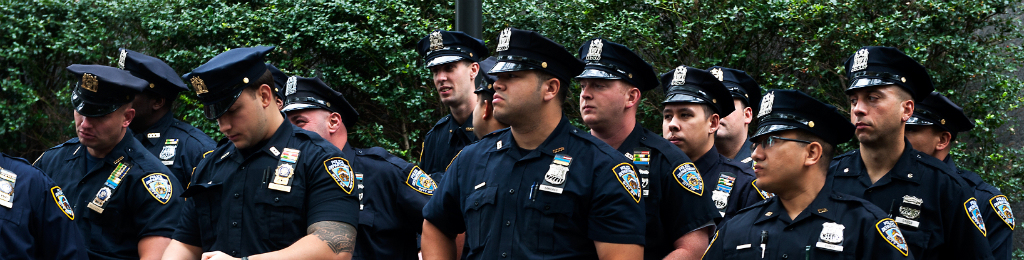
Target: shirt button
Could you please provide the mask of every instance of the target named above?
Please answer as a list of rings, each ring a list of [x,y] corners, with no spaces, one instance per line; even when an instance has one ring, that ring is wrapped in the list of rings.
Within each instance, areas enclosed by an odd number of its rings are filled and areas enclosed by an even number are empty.
[[[235,227],[237,227],[238,223],[236,222],[232,222],[232,226]]]
[[[237,252],[234,250],[232,250],[231,253],[231,255],[237,255]]]
[[[787,259],[788,257],[788,255],[787,254],[783,254],[782,257],[783,259]]]
[[[241,166],[241,170],[245,170],[246,168],[244,165],[242,168]]]
[[[240,194],[236,193],[234,195],[235,198],[239,198],[240,196]]]
[[[275,197],[274,200],[275,202],[279,202],[279,198]]]
[[[546,205],[547,206],[544,206],[545,211],[546,210],[550,209],[550,206]]]
[[[479,204],[479,202],[474,202],[474,206],[480,205]]]
[[[503,258],[507,257],[507,255],[504,251],[501,255]]]
[[[512,194],[514,194],[515,190],[514,189],[510,189],[509,193]]]
[[[506,221],[506,226],[510,226],[511,222],[510,221]]]

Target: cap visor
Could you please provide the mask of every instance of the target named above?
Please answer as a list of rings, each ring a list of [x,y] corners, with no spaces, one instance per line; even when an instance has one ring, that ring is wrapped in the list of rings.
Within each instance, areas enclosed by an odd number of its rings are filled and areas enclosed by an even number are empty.
[[[928,126],[935,125],[935,122],[932,121],[923,117],[920,117],[916,115],[910,117],[906,123],[906,125],[915,125]]]
[[[699,104],[710,103],[705,100],[697,97],[685,94],[669,94],[666,98],[662,103],[664,104],[671,103],[701,103]]]
[[[574,78],[581,79],[622,79],[621,77],[617,76],[605,71],[599,69],[593,68],[586,68],[582,73]]]
[[[521,63],[501,61],[496,63],[494,67],[486,73],[491,74],[506,72],[510,72],[530,70],[536,69],[526,64]]]
[[[244,87],[238,90],[232,97],[227,98],[223,98],[220,100],[212,102],[203,102],[204,108],[204,115],[207,119],[214,120],[218,118],[224,114],[235,102],[244,91]]]
[[[862,88],[878,86],[889,85],[893,85],[897,83],[887,80],[880,79],[874,78],[857,78],[851,83],[847,90],[846,89],[847,94],[852,90]]]
[[[777,132],[789,130],[798,129],[799,127],[792,125],[770,123],[760,125],[754,135],[753,135],[748,139],[752,142],[760,136],[772,133]]]
[[[75,108],[78,113],[86,117],[99,117],[104,116],[113,112],[117,110],[121,105],[103,105],[93,104],[82,102],[78,102],[80,103],[75,104]]]
[[[426,67],[431,67],[435,66],[449,63],[457,61],[462,60],[465,58],[461,56],[451,55],[447,55],[445,56],[439,56],[432,59],[428,62],[427,61]]]
[[[314,108],[319,108],[319,106],[311,104],[305,103],[293,103],[285,106],[281,111],[284,112],[288,112],[302,110]]]

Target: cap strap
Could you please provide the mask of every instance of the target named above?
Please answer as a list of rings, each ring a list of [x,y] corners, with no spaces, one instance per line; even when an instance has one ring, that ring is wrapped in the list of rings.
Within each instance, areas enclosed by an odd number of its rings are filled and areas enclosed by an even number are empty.
[[[330,106],[329,102],[314,97],[310,97],[309,96],[305,97],[292,97],[288,98],[285,104],[285,106],[287,106],[294,103],[306,102],[310,102],[322,105],[326,107],[330,107]]]
[[[621,74],[620,77],[623,76],[627,76],[623,78],[632,78],[630,74],[621,69],[614,65],[613,64],[603,63],[599,61],[590,61],[586,63],[586,66],[593,66],[600,67],[612,70]]]
[[[765,116],[759,118],[759,125],[764,123],[769,120],[777,119],[795,121],[800,123],[806,125],[813,127],[813,121],[804,118],[793,114],[785,113],[781,113],[775,112],[777,113],[772,113]]]
[[[524,56],[510,55],[497,56],[497,61],[500,62],[512,61],[514,62],[530,64],[540,68],[547,68],[547,64],[546,62],[530,58]]]
[[[470,49],[457,46],[447,46],[449,47],[445,47],[437,49],[428,52],[423,56],[426,57],[431,57],[431,55],[437,52],[452,51],[464,53],[470,56],[471,57],[473,57],[472,51]]]
[[[857,72],[853,73],[850,82],[852,84],[858,80],[858,78],[869,77],[873,77],[880,78],[886,80],[890,80],[893,82],[897,82],[906,83],[906,78],[898,74],[891,73],[887,72],[865,71],[860,71],[862,72]]]

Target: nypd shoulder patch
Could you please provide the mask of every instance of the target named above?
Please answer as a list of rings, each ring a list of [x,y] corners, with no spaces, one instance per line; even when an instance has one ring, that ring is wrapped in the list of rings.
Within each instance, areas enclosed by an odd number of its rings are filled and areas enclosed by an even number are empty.
[[[612,168],[613,174],[614,172],[616,178],[622,185],[631,196],[636,203],[639,203],[640,199],[642,195],[641,187],[639,179],[632,165],[628,163],[621,163]]]
[[[417,166],[414,166],[410,172],[406,179],[406,183],[409,187],[418,192],[427,195],[432,195],[437,186],[430,176],[423,171]]]
[[[53,186],[50,190],[55,202],[60,209],[70,220],[74,220],[75,216],[74,211],[70,203],[64,194],[59,186]]]
[[[972,222],[983,235],[983,236],[987,236],[987,230],[982,216],[981,211],[976,199],[973,197],[964,202],[964,207],[966,212],[968,216]]]
[[[683,187],[689,191],[699,196],[702,196],[704,186],[702,178],[698,170],[692,162],[688,162],[678,165],[673,173],[676,181]]]
[[[885,218],[876,223],[876,229],[882,237],[884,239],[904,256],[908,256],[909,252],[909,248],[907,244],[906,240],[901,231],[898,227],[895,221],[889,218]]]
[[[327,172],[336,182],[342,190],[349,194],[352,192],[355,182],[353,173],[349,163],[346,159],[339,157],[333,157],[324,161],[324,166]]]
[[[1015,219],[1012,210],[1008,201],[1007,197],[1003,195],[998,195],[993,197],[989,200],[990,204],[995,212],[1010,228],[1012,231],[1015,227]]]
[[[168,176],[162,173],[153,173],[146,176],[141,180],[146,188],[151,195],[158,201],[163,204],[167,203],[171,200],[173,193],[173,187]]]

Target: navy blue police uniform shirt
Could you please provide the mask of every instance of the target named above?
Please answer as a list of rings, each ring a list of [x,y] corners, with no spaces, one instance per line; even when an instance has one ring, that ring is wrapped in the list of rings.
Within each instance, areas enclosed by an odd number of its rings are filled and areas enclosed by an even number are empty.
[[[750,148],[752,144],[749,140],[745,140],[736,156],[731,160],[747,166],[753,168],[754,161],[751,157],[752,152]]]
[[[62,189],[53,181],[23,159],[0,153],[0,203],[0,239],[0,256],[6,259],[88,259],[85,241],[74,222],[75,214]]]
[[[633,160],[636,170],[640,177],[643,190],[647,220],[646,231],[646,244],[644,251],[644,259],[662,259],[675,249],[674,242],[687,233],[714,223],[714,219],[721,218],[711,198],[711,194],[696,167],[682,151],[659,135],[644,128],[638,122],[617,150]]]
[[[359,222],[356,246],[352,259],[418,259],[417,233],[421,232],[423,221],[422,210],[437,186],[430,177],[416,165],[405,161],[389,153],[381,147],[375,147],[366,149],[354,148],[346,144],[342,150],[346,158],[352,158],[352,167],[357,181],[356,189],[359,199]]]
[[[184,188],[162,163],[134,139],[131,129],[126,129],[125,137],[103,158],[95,158],[88,154],[87,148],[74,138],[45,152],[34,164],[55,181],[63,190],[74,211],[77,225],[82,235],[87,238],[87,244],[90,259],[138,259],[138,243],[140,239],[149,236],[171,237],[180,214],[182,201],[179,197]],[[95,210],[102,209],[102,213]]]
[[[905,140],[906,147],[894,167],[885,175],[872,184],[858,149],[836,157],[830,167],[830,175],[833,187],[836,191],[862,198],[885,210],[896,221],[906,237],[911,251],[919,259],[992,259],[991,252],[985,236],[985,225],[981,215],[980,202],[973,198],[974,193],[966,183],[939,160],[931,156],[912,149],[910,143]]]
[[[473,131],[472,117],[467,117],[466,121],[460,125],[451,115],[447,115],[436,123],[431,130],[428,131],[424,139],[419,162],[419,166],[431,176],[435,180],[441,181],[446,169],[456,155],[458,155],[464,147],[477,141],[477,139]]]
[[[315,133],[304,130],[284,121],[270,138],[254,145],[258,150],[239,151],[230,141],[222,143],[197,166],[188,190],[182,194],[186,199],[173,239],[202,248],[203,252],[220,251],[238,257],[280,250],[291,245],[306,235],[308,226],[321,221],[336,221],[358,226],[358,202],[354,175],[347,159],[343,158],[342,152]]]
[[[714,146],[694,163],[702,176],[703,180],[708,181],[708,188],[715,205],[723,219],[718,220],[718,224],[730,218],[741,209],[754,204],[767,198],[771,195],[757,188],[755,183],[756,177],[751,168],[735,162],[720,154]]]
[[[1015,222],[1014,216],[1008,198],[997,188],[983,181],[978,174],[968,170],[962,169],[956,166],[951,156],[947,156],[943,161],[950,169],[959,174],[969,186],[973,188],[974,196],[978,201],[982,214],[987,232],[986,237],[992,250],[994,259],[1012,259],[1013,243],[1012,239]]]
[[[716,233],[702,259],[708,260],[728,259],[914,259],[908,249],[905,238],[895,222],[880,209],[869,202],[856,197],[832,191],[827,183],[807,208],[792,220],[778,198],[771,198],[743,209],[735,216],[725,222]],[[765,249],[762,257],[762,234],[765,234]]]
[[[202,131],[189,124],[173,118],[172,113],[166,113],[161,119],[144,132],[137,133],[133,136],[151,153],[161,161],[181,183],[188,184],[195,166],[202,160],[203,154],[212,150],[216,147],[216,143]]]
[[[478,142],[469,146],[455,159],[435,194],[423,209],[424,217],[450,238],[465,231],[464,259],[597,259],[594,241],[623,244],[644,244],[645,216],[640,184],[636,173],[627,158],[606,144],[571,125],[565,116],[549,137],[536,150],[528,151],[517,147],[510,131],[506,129],[493,132]]]

